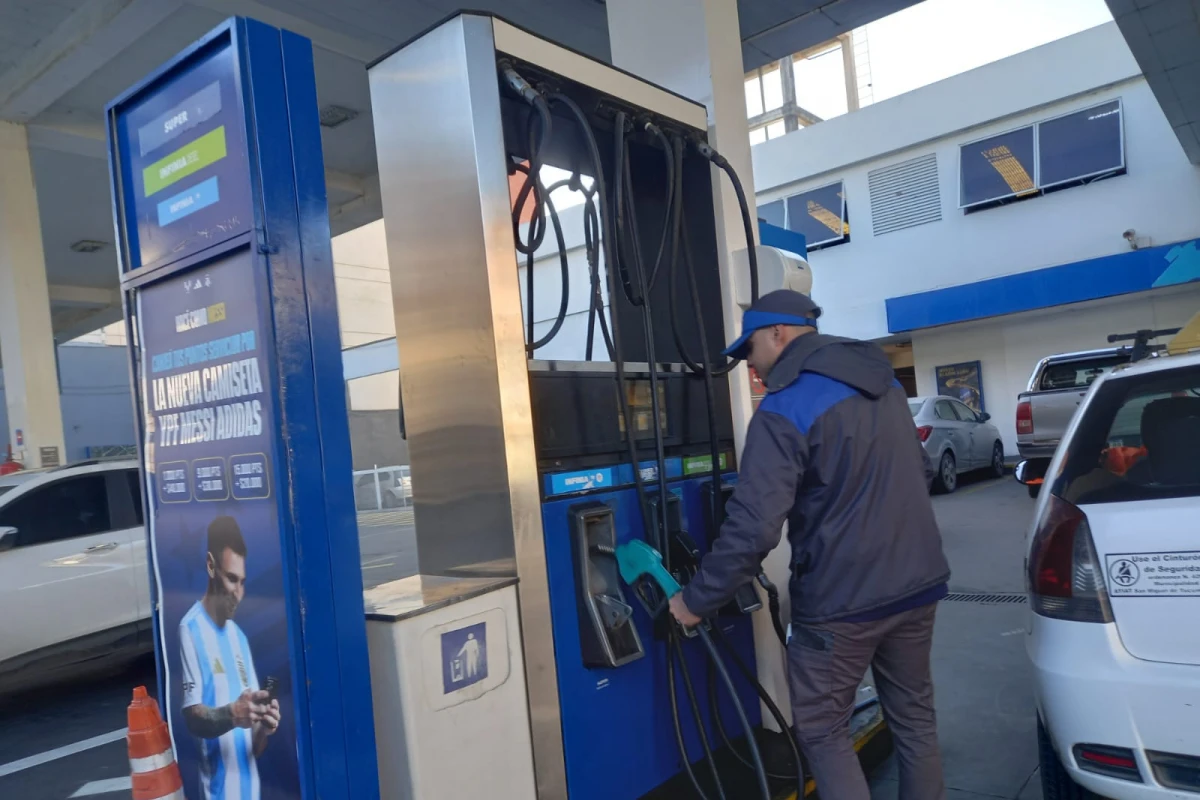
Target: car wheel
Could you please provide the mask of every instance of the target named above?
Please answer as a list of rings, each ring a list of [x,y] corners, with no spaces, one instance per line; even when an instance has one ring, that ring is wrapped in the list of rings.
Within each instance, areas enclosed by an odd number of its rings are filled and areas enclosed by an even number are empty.
[[[1004,451],[1003,446],[1001,442],[996,442],[994,445],[991,463],[991,471],[993,476],[997,478],[1003,477],[1005,472]]]
[[[937,493],[944,494],[953,493],[957,486],[957,469],[955,457],[951,451],[947,450],[942,456],[939,462],[937,474],[934,483],[934,488]]]
[[[1043,800],[1102,800],[1099,796],[1079,786],[1070,777],[1058,756],[1039,717],[1037,728],[1039,759]]]

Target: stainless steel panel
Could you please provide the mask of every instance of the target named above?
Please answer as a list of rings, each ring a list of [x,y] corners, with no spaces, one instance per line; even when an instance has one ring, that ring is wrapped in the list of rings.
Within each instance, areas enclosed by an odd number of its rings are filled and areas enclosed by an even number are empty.
[[[369,72],[407,428],[416,506],[418,560],[422,574],[514,574],[518,575],[522,632],[539,798],[566,799],[566,780],[518,279],[502,130],[492,20],[467,14],[450,21],[377,64]]]
[[[704,132],[708,131],[708,115],[704,105],[678,95],[618,69],[540,38],[501,20],[494,20],[496,50],[536,65],[556,74],[601,91]]]

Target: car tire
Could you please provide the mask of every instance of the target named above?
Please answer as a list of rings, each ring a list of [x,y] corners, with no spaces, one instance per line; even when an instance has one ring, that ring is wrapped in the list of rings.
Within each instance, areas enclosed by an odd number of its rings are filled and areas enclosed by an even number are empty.
[[[1081,787],[1071,779],[1054,748],[1039,716],[1037,727],[1039,760],[1043,800],[1103,800],[1099,796]]]
[[[1004,450],[1002,442],[997,441],[994,445],[990,470],[993,477],[1000,478],[1004,476],[1005,472]]]
[[[956,460],[953,453],[947,449],[942,455],[938,463],[937,471],[934,481],[934,491],[939,494],[949,494],[954,492],[957,487],[957,471]]]

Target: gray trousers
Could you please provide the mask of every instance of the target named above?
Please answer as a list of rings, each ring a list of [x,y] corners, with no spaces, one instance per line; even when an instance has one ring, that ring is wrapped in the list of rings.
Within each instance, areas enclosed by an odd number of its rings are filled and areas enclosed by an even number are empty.
[[[945,800],[945,788],[937,736],[930,658],[936,603],[876,621],[861,623],[837,622],[807,626],[794,626],[788,649],[790,685],[796,733],[821,797],[825,800],[870,800],[868,785],[853,748],[849,726],[858,689],[869,665],[872,669],[883,710],[894,737],[899,770],[899,800]]]

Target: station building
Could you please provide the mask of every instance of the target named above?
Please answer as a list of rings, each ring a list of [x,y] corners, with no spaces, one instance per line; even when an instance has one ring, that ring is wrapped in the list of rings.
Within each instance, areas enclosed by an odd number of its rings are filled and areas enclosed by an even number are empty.
[[[1055,353],[1106,347],[1108,334],[1181,326],[1200,308],[1200,257],[1200,173],[1190,161],[1151,86],[1115,21],[754,146],[752,151],[760,217],[806,234],[824,332],[883,342],[912,394],[938,394],[938,375],[978,373],[982,407],[992,415],[1011,455],[1015,455],[1015,402],[1039,359]]]

